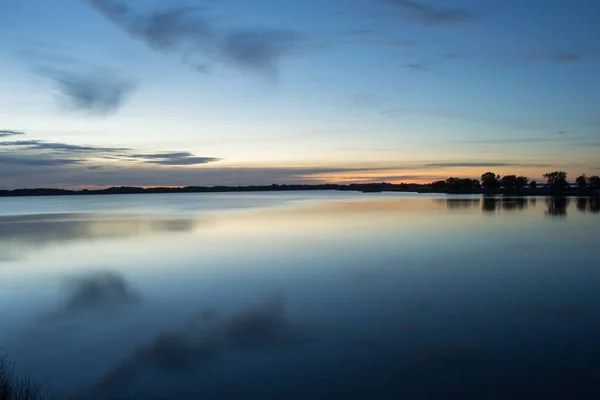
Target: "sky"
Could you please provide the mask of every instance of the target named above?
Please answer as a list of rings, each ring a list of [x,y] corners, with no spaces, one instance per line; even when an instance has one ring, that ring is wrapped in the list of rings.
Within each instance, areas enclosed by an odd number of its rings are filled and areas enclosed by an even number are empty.
[[[597,27],[600,3],[596,0],[203,0],[0,0],[0,188],[44,187],[89,188],[112,186],[259,185],[277,183],[427,182],[452,176],[478,177],[483,173],[522,174],[542,182],[542,173],[564,169],[572,180],[581,173],[600,175],[600,37]]]

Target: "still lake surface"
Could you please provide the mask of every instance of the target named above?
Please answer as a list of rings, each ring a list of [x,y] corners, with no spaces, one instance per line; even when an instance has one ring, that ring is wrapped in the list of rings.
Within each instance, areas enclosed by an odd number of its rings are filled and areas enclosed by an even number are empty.
[[[258,398],[262,399],[355,398],[383,399],[412,398],[510,399],[522,398],[600,398],[600,204],[589,199],[488,199],[434,195],[323,192],[271,193],[132,195],[0,199],[0,347],[17,365],[17,369],[63,393],[66,398],[127,399]]]

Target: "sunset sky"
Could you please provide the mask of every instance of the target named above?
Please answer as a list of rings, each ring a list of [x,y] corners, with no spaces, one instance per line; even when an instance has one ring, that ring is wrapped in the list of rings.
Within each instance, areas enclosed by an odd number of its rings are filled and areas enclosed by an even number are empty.
[[[489,170],[499,174],[520,173],[540,181],[542,173],[560,168],[568,171],[571,180],[581,173],[600,174],[600,3],[596,0],[193,0],[5,0],[0,3],[0,188],[40,187],[157,186],[388,181],[393,182],[426,182],[452,176],[476,177]]]

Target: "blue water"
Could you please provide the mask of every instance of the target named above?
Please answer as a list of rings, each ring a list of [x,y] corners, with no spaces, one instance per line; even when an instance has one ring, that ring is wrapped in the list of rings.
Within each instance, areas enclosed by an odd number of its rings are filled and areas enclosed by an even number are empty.
[[[597,257],[600,246],[600,208],[597,200],[503,199],[434,195],[303,192],[281,193],[175,194],[0,199],[0,349],[17,364],[18,371],[44,383],[67,398],[116,399],[274,398],[463,399],[600,398],[600,270]]]

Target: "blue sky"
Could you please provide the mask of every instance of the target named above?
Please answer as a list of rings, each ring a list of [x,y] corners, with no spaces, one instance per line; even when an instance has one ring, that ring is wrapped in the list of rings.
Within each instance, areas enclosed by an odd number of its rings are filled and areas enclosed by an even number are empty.
[[[329,1],[221,0],[19,0],[0,4],[0,187],[30,186],[87,187],[121,185],[195,185],[386,181],[428,181],[453,175],[476,177],[490,169],[500,174],[522,173],[540,181],[542,173],[561,167],[571,175],[600,173],[600,121],[600,43],[597,30],[600,3],[590,0],[426,0],[333,0]]]

